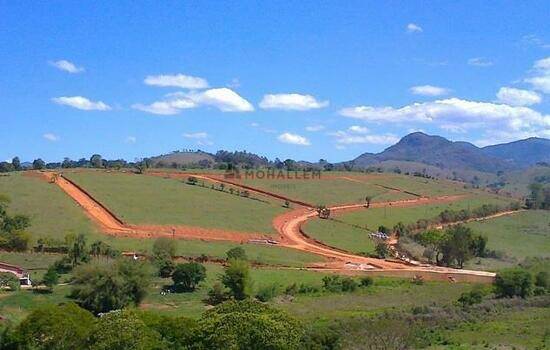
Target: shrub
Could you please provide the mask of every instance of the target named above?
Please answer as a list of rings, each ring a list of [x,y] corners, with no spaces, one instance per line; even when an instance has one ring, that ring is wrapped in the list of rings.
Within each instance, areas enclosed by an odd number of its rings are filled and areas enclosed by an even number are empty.
[[[353,279],[349,277],[346,277],[342,279],[341,284],[342,288],[341,286],[342,291],[347,292],[352,292],[356,290],[358,286],[357,282]]]
[[[535,286],[547,289],[549,288],[549,281],[550,277],[548,272],[546,271],[541,271],[535,275]]]
[[[229,299],[229,295],[228,292],[223,285],[219,282],[216,282],[212,287],[207,293],[207,297],[204,301],[206,304],[211,305],[217,305],[224,302]]]
[[[503,271],[497,274],[494,282],[495,292],[496,296],[500,298],[503,297],[511,297],[518,296],[524,298],[530,295],[533,287],[532,275],[528,271],[517,268]]]
[[[370,286],[374,284],[374,281],[372,277],[368,276],[365,276],[360,279],[360,284],[362,287],[366,287]]]
[[[174,287],[175,291],[180,292],[184,291],[187,292],[194,291],[197,285],[206,278],[206,270],[204,266],[198,263],[194,262],[189,262],[191,263],[179,264],[176,266],[172,275],[172,279],[174,283]]]
[[[16,275],[13,274],[8,272],[0,272],[0,288],[8,288],[12,291],[16,291],[20,289],[20,282]]]
[[[281,289],[279,285],[275,284],[270,284],[272,285],[267,285],[259,288],[258,293],[257,291],[256,298],[262,302],[266,302],[271,300],[280,294]]]
[[[389,254],[388,244],[387,246],[387,244],[383,242],[378,242],[375,248],[375,251],[378,258],[382,259],[386,258]]]
[[[247,257],[245,250],[241,247],[234,247],[226,252],[227,260],[233,260],[231,259],[242,260],[248,260]]]

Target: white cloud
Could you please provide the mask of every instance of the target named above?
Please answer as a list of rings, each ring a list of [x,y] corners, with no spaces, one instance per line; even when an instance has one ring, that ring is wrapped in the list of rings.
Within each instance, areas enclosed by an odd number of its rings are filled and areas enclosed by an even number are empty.
[[[536,35],[532,34],[528,35],[526,35],[521,38],[520,43],[521,46],[536,46],[544,49],[548,49],[550,48],[550,44],[547,43],[542,39]]]
[[[298,145],[304,146],[308,146],[312,143],[306,138],[297,134],[294,134],[286,132],[279,135],[278,138],[279,141],[284,143]]]
[[[488,67],[493,65],[494,63],[486,58],[482,57],[474,57],[476,58],[471,58],[468,60],[468,64],[473,66],[482,67]]]
[[[532,85],[533,89],[540,91],[547,94],[550,94],[550,57],[549,57],[536,61],[533,67],[534,73],[532,77],[525,79],[525,83],[526,82]]]
[[[254,107],[245,99],[229,88],[217,88],[199,92],[193,92],[185,95],[187,98],[199,105],[213,106],[224,112],[243,112],[254,111]]]
[[[306,131],[313,132],[317,132],[322,130],[325,129],[325,126],[321,125],[309,125],[311,126],[306,126]]]
[[[187,89],[202,89],[210,87],[208,83],[205,79],[199,77],[195,77],[181,74],[176,74],[174,75],[163,75],[147,76],[144,81],[145,84],[153,86],[166,87],[177,87]]]
[[[82,110],[88,110],[86,111],[93,110],[104,111],[111,110],[110,106],[101,101],[92,101],[84,97],[80,96],[74,96],[72,97],[60,97],[52,98],[52,101],[57,104],[70,106]]]
[[[368,128],[360,126],[355,125],[348,128],[349,133],[350,132],[362,134],[365,134],[369,132]]]
[[[193,139],[204,139],[208,138],[208,134],[205,132],[197,132],[195,133],[185,133],[184,132],[183,137]]]
[[[392,134],[374,135],[375,134],[365,135],[358,135],[357,133],[349,132],[349,128],[348,131],[338,131],[328,134],[336,138],[336,143],[341,145],[358,144],[369,144],[386,145],[393,144],[399,141],[398,137]]]
[[[294,93],[289,93],[287,94],[269,94],[265,95],[259,105],[263,109],[272,109],[293,110],[304,111],[306,110],[323,108],[329,105],[329,101],[319,101],[314,97],[310,95],[305,95]]]
[[[132,108],[145,112],[160,115],[174,115],[178,114],[182,110],[196,107],[197,105],[192,101],[184,99],[172,99],[174,100],[160,101],[154,102],[148,105],[138,104],[132,105]]]
[[[408,33],[423,32],[423,28],[418,25],[414,23],[409,23],[406,28],[406,29]]]
[[[414,86],[410,88],[410,92],[416,95],[433,96],[439,96],[448,94],[450,91],[449,89],[441,87],[429,85],[423,85],[419,86]]]
[[[59,140],[59,137],[56,135],[52,133],[45,133],[43,136],[43,138],[49,141],[54,142],[55,142]]]
[[[219,88],[196,92],[188,92],[190,93],[179,92],[167,94],[165,100],[154,102],[148,105],[140,104],[135,104],[131,107],[145,112],[161,115],[174,115],[179,114],[182,110],[204,106],[213,106],[224,112],[253,111],[254,107],[246,100],[230,89],[226,88]]]
[[[420,122],[425,123],[433,123],[447,129],[463,130],[478,129],[486,130],[492,128],[496,128],[500,130],[522,131],[536,133],[540,133],[550,128],[550,115],[544,115],[528,107],[464,100],[456,98],[437,100],[432,102],[416,103],[399,108],[388,107],[358,106],[341,109],[339,113],[343,116],[372,122],[395,123],[403,124]]]
[[[515,106],[527,106],[540,103],[542,99],[540,95],[532,91],[513,88],[507,87],[503,87],[499,89],[496,95],[499,102]]]
[[[133,144],[137,142],[137,138],[133,136],[128,136],[127,138],[126,136],[125,142],[131,144]]]
[[[74,74],[79,73],[84,71],[84,67],[78,67],[73,63],[69,61],[65,60],[59,60],[57,61],[49,62],[49,64],[58,69],[69,73]]]

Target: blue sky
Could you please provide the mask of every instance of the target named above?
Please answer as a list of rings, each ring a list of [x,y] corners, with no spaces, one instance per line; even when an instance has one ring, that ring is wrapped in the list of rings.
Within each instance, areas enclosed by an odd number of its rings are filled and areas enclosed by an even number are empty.
[[[531,136],[550,137],[550,4],[546,1],[449,1],[427,2],[368,1],[232,2],[207,1],[91,2],[58,1],[52,2],[0,1],[0,160],[17,156],[26,161],[39,157],[52,162],[67,156],[75,160],[98,152],[107,158],[133,159],[182,149],[245,150],[273,157],[333,161],[349,160],[362,153],[380,151],[411,131],[419,130],[481,145],[510,141]]]

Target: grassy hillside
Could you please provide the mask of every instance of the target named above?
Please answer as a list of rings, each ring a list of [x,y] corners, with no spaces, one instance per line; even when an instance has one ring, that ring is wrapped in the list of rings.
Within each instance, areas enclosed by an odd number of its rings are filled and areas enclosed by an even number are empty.
[[[374,252],[375,244],[373,240],[369,238],[369,233],[367,230],[361,229],[342,223],[332,220],[314,219],[309,221],[304,225],[303,229],[309,236],[334,247],[343,249],[354,253],[365,252]]]
[[[278,203],[265,203],[260,201],[242,197],[204,187],[188,185],[176,180],[143,175],[134,175],[89,171],[73,173],[66,173],[68,177],[83,187],[114,212],[124,221],[134,224],[140,224],[185,225],[216,228],[248,232],[274,233],[271,221],[277,215],[282,213],[286,210]]]
[[[539,210],[537,211],[527,211],[504,217],[497,218],[482,222],[475,222],[467,224],[475,231],[485,235],[489,238],[488,247],[505,253],[519,260],[529,257],[550,257],[550,213],[547,211]]]
[[[71,233],[77,234],[82,233],[90,235],[96,234],[96,230],[81,208],[56,185],[50,184],[40,178],[28,176],[23,173],[12,173],[8,176],[4,176],[0,177],[0,193],[9,196],[11,202],[9,206],[9,212],[24,214],[30,217],[32,225],[28,230],[35,239],[48,236],[62,239],[66,234]]]

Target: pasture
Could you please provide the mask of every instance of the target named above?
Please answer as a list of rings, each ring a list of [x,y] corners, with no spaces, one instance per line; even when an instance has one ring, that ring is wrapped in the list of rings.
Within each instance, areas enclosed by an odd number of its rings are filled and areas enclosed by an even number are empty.
[[[134,224],[182,225],[224,229],[245,232],[270,234],[274,232],[271,222],[274,216],[282,213],[286,210],[280,203],[266,202],[231,194],[227,191],[212,190],[207,183],[205,187],[189,185],[177,180],[143,175],[137,175],[96,171],[82,171],[64,174],[69,178],[84,188],[97,199],[118,215],[123,221]]]

